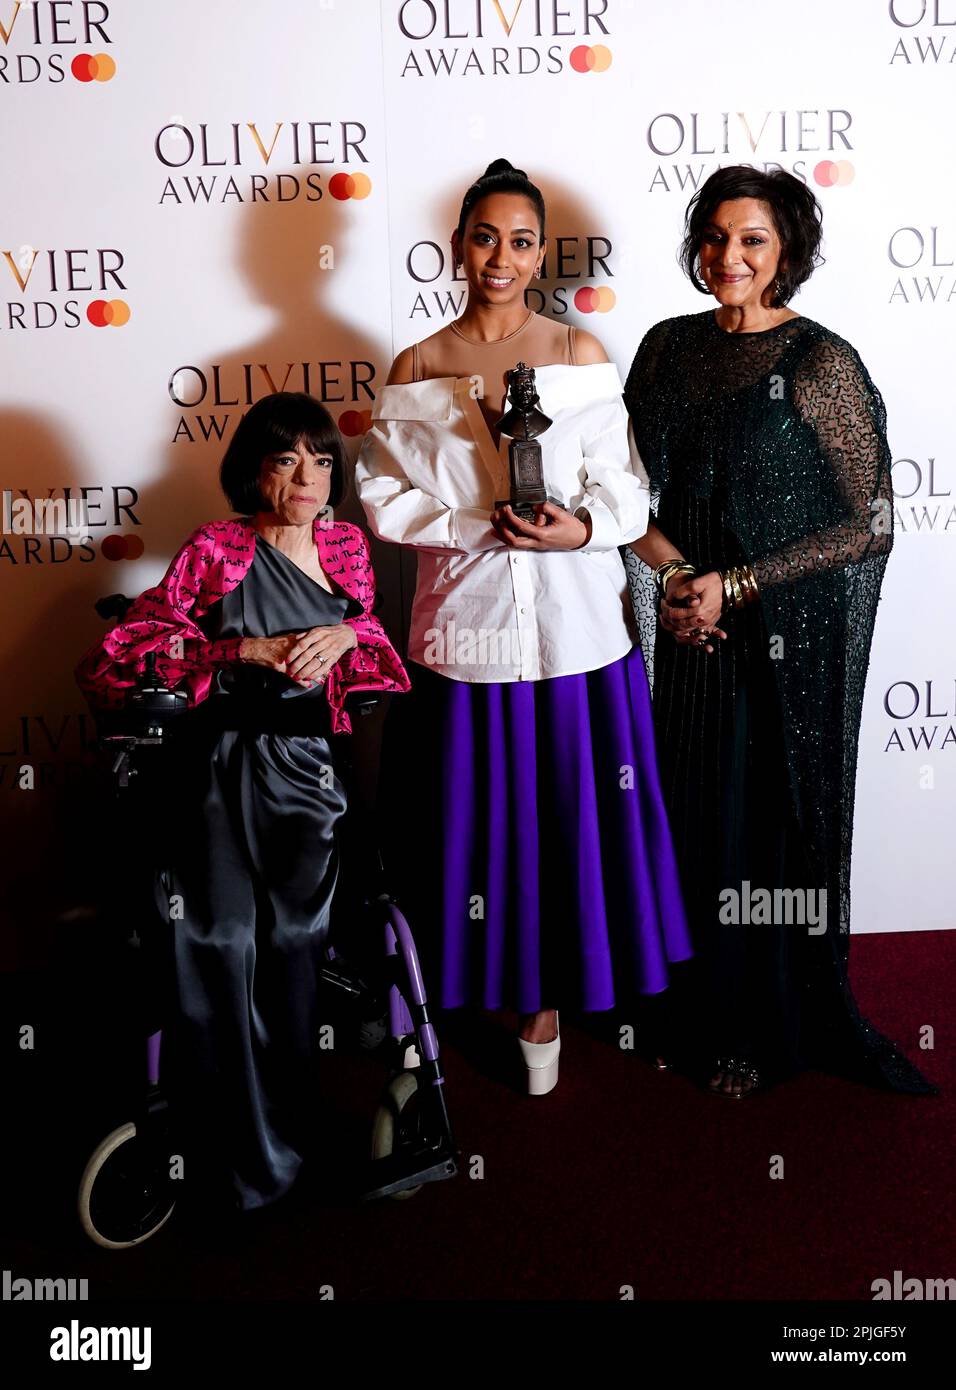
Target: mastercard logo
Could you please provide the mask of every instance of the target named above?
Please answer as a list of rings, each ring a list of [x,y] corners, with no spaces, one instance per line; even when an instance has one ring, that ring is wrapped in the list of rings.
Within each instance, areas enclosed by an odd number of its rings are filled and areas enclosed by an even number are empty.
[[[108,301],[100,299],[91,302],[87,308],[87,320],[96,327],[113,326],[117,327],[125,325],[129,320],[131,311],[125,300],[115,299]]]
[[[570,55],[570,64],[573,70],[579,72],[604,72],[611,66],[612,56],[610,49],[603,45],[581,45],[574,48]]]
[[[141,538],[137,536],[110,535],[104,538],[100,547],[103,558],[109,561],[136,560],[144,554],[144,544]]]
[[[815,181],[819,186],[845,186],[852,182],[855,176],[855,171],[853,166],[849,161],[843,160],[836,162],[825,160],[816,165],[813,172]]]
[[[71,72],[78,81],[85,83],[94,81],[106,82],[112,79],[116,71],[116,63],[108,54],[102,53],[97,55],[81,54],[76,56],[71,65]]]
[[[616,305],[616,297],[612,289],[606,286],[599,287],[582,287],[575,292],[573,301],[575,309],[584,313],[598,312],[602,313],[607,312]]]
[[[363,199],[369,195],[372,187],[371,180],[362,171],[353,174],[339,173],[333,175],[329,181],[329,193],[338,200]]]
[[[371,427],[371,410],[346,410],[338,417],[338,426],[341,433],[346,437],[357,437],[366,433]]]

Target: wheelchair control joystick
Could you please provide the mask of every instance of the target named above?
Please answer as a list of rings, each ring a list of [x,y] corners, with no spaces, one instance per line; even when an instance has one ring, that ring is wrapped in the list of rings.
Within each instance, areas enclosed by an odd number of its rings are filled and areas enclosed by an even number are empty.
[[[112,772],[120,788],[127,788],[138,770],[132,763],[132,756],[139,747],[161,745],[170,720],[187,712],[189,708],[187,692],[172,689],[166,685],[156,669],[156,652],[148,652],[144,658],[144,669],[127,698],[123,712],[102,716],[99,721],[99,742],[113,752]],[[131,603],[125,595],[117,594],[99,602],[96,609],[104,617],[122,618]]]
[[[144,657],[144,671],[138,683],[138,689],[129,697],[129,708],[147,717],[177,715],[187,709],[188,698],[185,692],[172,690],[163,683],[156,670],[156,654],[151,652]],[[161,727],[156,732],[161,735]]]

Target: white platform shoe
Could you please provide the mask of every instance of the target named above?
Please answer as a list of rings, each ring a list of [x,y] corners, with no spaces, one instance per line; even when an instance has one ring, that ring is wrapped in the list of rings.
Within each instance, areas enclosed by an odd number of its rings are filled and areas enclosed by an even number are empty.
[[[557,1084],[558,1076],[560,1045],[560,1031],[558,1018],[556,1013],[556,1039],[546,1043],[532,1043],[520,1038],[518,1040],[526,1070],[528,1095],[544,1095],[553,1090]]]

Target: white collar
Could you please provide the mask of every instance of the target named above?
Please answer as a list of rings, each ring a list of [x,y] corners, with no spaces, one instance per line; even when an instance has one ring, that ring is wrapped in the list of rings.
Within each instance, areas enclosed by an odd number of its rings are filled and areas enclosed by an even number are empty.
[[[622,397],[623,389],[617,366],[612,362],[581,365],[553,364],[535,368],[535,379],[542,410],[550,416],[563,409],[581,406],[595,401]],[[450,419],[456,395],[470,393],[473,378],[448,376],[419,382],[387,385],[380,392],[373,406],[371,419],[429,421],[446,421]]]

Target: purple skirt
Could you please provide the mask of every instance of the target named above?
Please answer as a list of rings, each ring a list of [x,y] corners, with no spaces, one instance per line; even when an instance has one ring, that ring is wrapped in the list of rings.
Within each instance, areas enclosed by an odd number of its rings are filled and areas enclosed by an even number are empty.
[[[384,752],[384,841],[422,953],[429,995],[446,1009],[468,1005],[532,1012],[563,1006],[590,1011],[611,1009],[637,994],[655,994],[668,987],[668,965],[688,959],[692,953],[657,769],[649,688],[639,648],[597,671],[540,681],[498,684],[458,682],[412,663],[412,693],[393,699]]]

